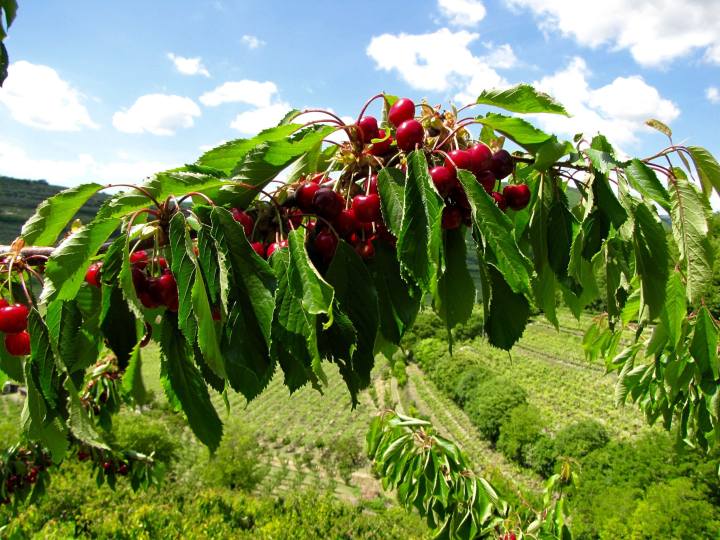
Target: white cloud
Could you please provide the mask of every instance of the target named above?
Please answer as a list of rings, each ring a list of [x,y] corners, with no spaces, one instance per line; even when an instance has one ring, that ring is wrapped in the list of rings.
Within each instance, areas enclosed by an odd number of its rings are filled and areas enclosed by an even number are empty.
[[[33,64],[26,61],[19,61],[10,65],[8,78],[0,91],[0,102],[6,106],[15,120],[23,124],[39,129],[51,131],[78,131],[84,128],[97,129],[98,125],[93,122],[87,109],[82,103],[84,96],[59,76],[58,72],[49,66]]]
[[[720,90],[716,87],[708,87],[705,93],[706,97],[710,103],[715,104],[720,104]]]
[[[153,173],[171,168],[173,164],[150,160],[132,160],[127,158],[105,162],[99,162],[91,154],[83,153],[71,158],[57,159],[40,158],[28,155],[24,149],[8,143],[0,142],[0,174],[21,178],[40,179],[46,179],[49,183],[71,186],[86,182],[112,183],[129,182],[136,183]]]
[[[179,129],[192,127],[194,123],[193,118],[201,115],[200,107],[190,98],[175,95],[157,94],[149,94],[139,97],[129,109],[116,112],[112,121],[115,128],[122,132],[129,133],[141,133],[145,132],[163,136],[172,135]]]
[[[614,143],[619,146],[636,143],[638,133],[649,131],[643,122],[650,118],[656,118],[666,123],[670,123],[679,116],[680,112],[674,103],[662,97],[657,89],[647,84],[640,76],[618,77],[607,85],[594,89],[587,80],[593,75],[582,58],[574,57],[565,68],[534,83],[536,87],[550,94],[563,104],[572,116],[568,118],[557,115],[537,115],[536,119],[540,125],[549,131],[569,135],[582,132],[591,137],[599,131],[608,137]]]
[[[479,34],[463,30],[455,32],[443,27],[434,33],[424,34],[383,34],[372,38],[366,52],[375,61],[377,68],[387,71],[395,70],[413,89],[440,92],[456,91],[455,98],[459,103],[471,102],[482,89],[507,85],[505,79],[496,72],[494,68],[503,68],[515,63],[515,57],[509,44],[496,47],[486,56],[475,56],[468,46],[479,38]]]
[[[280,102],[275,104],[265,106],[238,114],[229,126],[243,134],[252,135],[256,134],[264,129],[277,125],[282,119],[291,109],[289,104],[284,102]]]
[[[217,87],[213,90],[205,93],[198,99],[206,106],[217,106],[224,103],[244,103],[260,107],[268,107],[278,90],[276,85],[270,81],[261,82],[252,80],[235,81],[227,82]]]
[[[452,25],[468,27],[472,27],[478,24],[486,15],[486,10],[482,2],[478,0],[438,0],[438,6],[441,12],[449,21]]]
[[[189,58],[176,55],[173,53],[168,53],[167,57],[172,61],[177,71],[184,75],[202,75],[206,77],[210,77],[210,74],[206,67],[202,64],[202,59],[199,57],[195,57]]]
[[[246,34],[241,37],[242,43],[246,45],[250,49],[256,49],[260,47],[265,45],[264,41],[253,35]]]
[[[608,45],[615,49],[628,49],[636,61],[642,65],[660,67],[667,62],[686,55],[696,49],[704,49],[706,61],[720,64],[720,10],[717,0],[635,0],[631,2],[624,0],[583,1],[576,0],[505,0],[510,7],[530,9],[537,17],[541,28],[548,33],[561,33],[574,39],[582,45],[592,47]]]

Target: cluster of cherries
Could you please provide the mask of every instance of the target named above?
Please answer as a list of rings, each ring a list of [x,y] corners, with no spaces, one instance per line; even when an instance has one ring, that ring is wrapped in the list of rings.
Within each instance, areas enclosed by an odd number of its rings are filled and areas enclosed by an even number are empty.
[[[111,414],[118,411],[120,407],[120,401],[117,387],[121,374],[113,363],[102,361],[100,366],[93,370],[93,374],[86,384],[82,395],[80,399],[82,404],[88,409],[92,410],[93,414],[97,416],[105,411]]]
[[[40,475],[44,473],[52,463],[50,455],[39,446],[36,445],[30,448],[20,447],[8,453],[0,463],[0,504],[10,504],[11,496],[36,484]]]
[[[10,305],[7,300],[0,298],[0,332],[4,333],[4,343],[6,350],[10,355],[17,356],[24,356],[30,354],[30,337],[27,330],[29,310],[26,305],[17,303]]]
[[[146,251],[139,250],[131,253],[130,258],[132,269],[132,278],[136,293],[143,306],[150,309],[164,307],[171,311],[177,311],[179,305],[177,285],[176,281],[168,266],[167,261],[164,257],[160,256],[150,259]],[[102,262],[92,263],[86,272],[85,281],[95,287],[101,287],[101,278]]]
[[[115,457],[108,452],[96,451],[86,447],[80,447],[77,452],[77,459],[82,462],[92,460],[95,464],[99,466],[106,475],[116,474],[122,476],[126,476],[130,473],[131,467],[129,462],[123,459]]]

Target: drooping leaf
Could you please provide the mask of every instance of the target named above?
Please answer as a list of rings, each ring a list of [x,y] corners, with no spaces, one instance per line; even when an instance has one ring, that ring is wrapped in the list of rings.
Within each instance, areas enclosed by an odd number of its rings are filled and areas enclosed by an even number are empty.
[[[148,398],[146,389],[143,382],[142,371],[142,350],[139,342],[133,349],[126,369],[122,376],[121,385],[122,392],[133,400],[135,404],[142,405],[146,403]]]
[[[408,158],[408,168],[404,195],[403,214],[400,233],[397,242],[398,259],[404,272],[425,291],[432,294],[435,290],[440,269],[441,230],[440,226],[442,207],[442,201],[432,186],[425,156],[422,151],[413,151]]]
[[[519,84],[507,89],[496,89],[483,91],[477,99],[475,103],[499,107],[512,112],[521,113],[543,113],[560,114],[566,116],[570,116],[563,106],[548,94],[539,91],[530,85],[526,84]]]
[[[668,251],[664,227],[643,202],[635,206],[634,217],[634,229],[633,240],[636,264],[636,271],[641,278],[642,294],[643,302],[649,307],[649,316],[651,320],[659,315],[665,300],[665,293],[668,276]]]
[[[484,117],[475,118],[478,122],[495,130],[501,133],[533,154],[545,143],[552,138],[550,135],[540,130],[525,120],[515,117],[511,117],[493,113],[489,113]]]
[[[60,234],[68,225],[73,217],[90,198],[103,187],[99,184],[85,184],[65,190],[43,201],[38,207],[33,215],[24,223],[21,234],[27,245],[42,246],[49,246],[54,244]]]
[[[668,137],[672,137],[672,132],[670,128],[664,123],[659,120],[655,119],[649,119],[645,121],[645,124],[654,129],[664,134]]]
[[[716,381],[719,375],[718,350],[718,330],[716,327],[711,315],[706,307],[702,306],[699,311],[695,322],[693,338],[690,347],[690,352],[702,372],[709,372],[711,380]]]
[[[444,253],[445,257],[445,270],[438,284],[438,291],[435,304],[435,309],[443,320],[449,331],[458,324],[466,322],[472,314],[473,307],[475,303],[475,285],[467,267],[467,258],[465,237],[466,233],[465,226],[445,231]]]
[[[340,241],[327,273],[327,280],[334,289],[336,298],[343,313],[347,315],[357,333],[357,347],[346,366],[341,365],[341,372],[355,401],[357,391],[370,385],[370,373],[374,364],[374,346],[379,323],[378,298],[370,273],[354,249],[344,241]],[[350,383],[356,376],[357,386]]]
[[[720,194],[720,164],[709,151],[702,147],[694,146],[689,146],[688,148],[700,177],[700,181],[705,195],[709,197],[713,188]]]
[[[682,331],[683,323],[686,319],[687,315],[686,293],[680,272],[675,271],[670,274],[667,283],[665,297],[665,303],[662,315],[662,321],[667,333],[673,348],[677,347],[682,337]]]
[[[84,443],[100,449],[109,449],[96,429],[86,410],[83,406],[78,396],[78,390],[70,378],[65,380],[65,387],[68,394],[68,413],[67,424],[70,431],[76,439]]]
[[[568,266],[570,262],[570,253],[573,240],[574,228],[577,222],[575,218],[568,208],[566,198],[554,200],[548,214],[547,229],[547,249],[548,263],[558,278],[562,279],[568,276]]]
[[[596,202],[598,211],[605,215],[608,221],[618,230],[627,219],[627,212],[620,203],[610,187],[608,177],[604,174],[596,170],[592,182],[592,187]]]
[[[166,311],[161,327],[160,343],[162,368],[165,373],[173,392],[179,401],[193,431],[200,441],[204,443],[212,452],[216,450],[222,437],[223,429],[222,424],[210,399],[207,387],[200,373],[191,360],[191,353],[186,340],[179,328],[176,315]]]
[[[553,165],[562,157],[574,151],[572,144],[566,141],[558,141],[557,137],[553,136],[536,148],[535,159],[533,166],[537,171],[544,171]]]
[[[473,175],[466,171],[460,170],[457,175],[467,194],[472,210],[474,224],[481,233],[484,241],[496,257],[498,268],[514,292],[530,292],[530,277],[529,273],[530,263],[520,250],[512,234],[513,228],[512,222],[496,205],[493,200],[478,183]]]
[[[693,304],[699,302],[712,278],[713,251],[708,238],[708,227],[705,204],[696,190],[684,177],[678,175],[671,183],[670,191],[671,211],[673,236],[678,246],[681,260],[685,269],[687,296]]]
[[[401,235],[401,225],[403,213],[404,197],[404,185],[405,181],[403,173],[398,169],[385,167],[378,173],[378,188],[381,200],[381,206],[383,219],[389,230],[396,236]]]
[[[524,295],[513,291],[501,273],[494,266],[488,265],[492,294],[490,302],[489,314],[485,322],[485,330],[490,344],[501,349],[508,350],[520,339],[527,324],[530,306]]]
[[[301,228],[291,232],[288,236],[290,259],[288,270],[288,283],[294,295],[302,300],[303,309],[311,315],[325,314],[328,318],[326,327],[331,326],[333,317],[332,307],[334,296],[333,288],[324,280],[310,260],[305,247],[305,230]]]

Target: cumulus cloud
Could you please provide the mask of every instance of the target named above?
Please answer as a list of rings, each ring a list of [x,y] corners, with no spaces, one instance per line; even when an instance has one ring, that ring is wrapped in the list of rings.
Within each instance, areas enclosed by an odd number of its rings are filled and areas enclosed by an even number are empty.
[[[175,95],[157,94],[149,94],[139,97],[129,109],[116,112],[113,116],[112,125],[121,132],[130,133],[141,133],[145,132],[155,135],[165,136],[172,135],[179,129],[188,128],[194,125],[194,117],[199,117],[201,113],[200,108],[192,99]]]
[[[585,61],[579,57],[574,57],[566,67],[533,83],[537,88],[546,92],[553,96],[564,105],[572,117],[568,118],[554,115],[537,115],[536,119],[541,126],[550,131],[570,135],[580,132],[590,136],[600,131],[614,143],[620,146],[636,142],[638,134],[649,129],[644,125],[644,121],[650,118],[656,118],[666,123],[670,123],[679,116],[680,110],[673,102],[662,97],[656,88],[646,83],[641,76],[617,77],[609,84],[596,88],[592,88],[589,81],[592,74]]]
[[[127,157],[120,159],[103,162],[95,159],[91,154],[81,153],[75,156],[61,159],[51,159],[29,155],[23,148],[0,141],[0,174],[21,178],[44,179],[51,183],[71,186],[86,182],[112,183],[129,182],[138,182],[153,173],[171,168],[173,164],[152,160],[134,160]]]
[[[235,81],[227,82],[204,94],[199,99],[204,105],[209,107],[216,106],[226,103],[244,103],[259,107],[268,107],[278,90],[276,85],[272,82],[268,81],[262,82],[251,80]]]
[[[442,15],[446,17],[452,25],[468,27],[472,27],[478,24],[486,15],[486,10],[483,3],[478,0],[438,0],[438,6]]]
[[[601,2],[570,0],[505,0],[506,4],[519,10],[529,9],[537,18],[541,29],[549,33],[559,32],[574,39],[582,45],[592,47],[608,45],[614,49],[627,49],[638,63],[647,66],[661,66],[667,62],[686,55],[695,50],[703,50],[706,61],[720,64],[720,14],[717,0],[636,0],[632,2],[625,0],[605,0]]]
[[[705,95],[709,102],[713,104],[720,104],[720,90],[716,87],[708,87],[706,90]]]
[[[57,71],[48,66],[35,64],[25,61],[19,61],[10,65],[8,78],[0,91],[0,103],[7,107],[12,117],[18,122],[39,129],[51,131],[77,131],[87,128],[95,129],[99,127],[91,118],[89,112],[83,104],[84,96],[67,82],[61,78]]]
[[[241,37],[241,42],[245,45],[250,49],[256,49],[260,47],[265,45],[264,41],[253,35],[246,34]]]
[[[245,135],[253,135],[267,128],[277,125],[282,119],[291,109],[289,104],[285,102],[281,102],[273,104],[256,108],[256,109],[239,113],[231,123],[230,127]]]
[[[210,73],[202,63],[201,57],[194,57],[190,58],[177,55],[173,53],[168,53],[167,57],[172,61],[176,70],[183,75],[201,75],[206,77],[210,77]]]
[[[372,38],[366,52],[375,62],[378,69],[389,71],[397,71],[401,78],[415,89],[440,92],[455,92],[454,98],[461,103],[473,100],[483,88],[506,86],[508,82],[495,70],[509,67],[517,61],[510,45],[494,46],[487,44],[488,54],[484,56],[475,56],[469,46],[479,38],[479,34],[462,30],[455,32],[443,27],[435,32],[426,34],[383,34]]]

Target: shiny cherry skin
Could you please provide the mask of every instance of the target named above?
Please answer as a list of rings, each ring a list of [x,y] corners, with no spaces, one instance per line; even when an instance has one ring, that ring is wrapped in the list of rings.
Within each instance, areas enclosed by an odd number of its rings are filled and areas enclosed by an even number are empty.
[[[372,223],[381,219],[380,198],[377,194],[371,194],[367,195],[358,195],[353,198],[352,207],[357,220],[363,223]]]
[[[466,149],[471,157],[471,170],[476,173],[491,169],[492,163],[492,151],[488,146],[483,143],[478,143]]]
[[[341,237],[347,237],[359,229],[360,225],[356,216],[353,207],[340,212],[333,222],[333,226]]]
[[[282,240],[279,242],[274,242],[269,245],[266,252],[266,258],[269,260],[272,254],[281,249],[288,247],[288,240]]]
[[[526,184],[511,184],[504,187],[503,194],[507,203],[508,207],[516,211],[524,209],[529,203],[531,196],[529,188]]]
[[[337,247],[338,239],[330,230],[323,230],[318,233],[313,242],[314,247],[317,252],[325,261],[329,261],[333,256]]]
[[[438,192],[441,196],[446,197],[455,186],[456,186],[457,182],[455,171],[445,166],[437,166],[432,168],[429,172],[433,182]]]
[[[296,192],[296,199],[298,207],[305,212],[311,212],[313,209],[313,199],[316,193],[320,188],[319,183],[307,182],[299,186]]]
[[[489,170],[483,170],[475,175],[478,182],[482,185],[486,192],[491,193],[494,189],[495,185],[497,181],[493,172]]]
[[[443,209],[442,216],[441,225],[443,229],[450,230],[455,229],[459,227],[463,221],[463,215],[462,211],[459,207],[455,206],[447,206]]]
[[[30,341],[30,337],[27,331],[23,331],[18,333],[9,333],[5,335],[4,341],[5,347],[8,353],[13,356],[25,356],[31,353]]]
[[[396,133],[397,144],[400,149],[407,152],[414,150],[416,146],[421,145],[424,139],[424,129],[421,123],[416,120],[413,119],[407,120],[398,126]]]
[[[148,261],[148,253],[144,250],[139,250],[130,254],[129,260],[131,264],[143,270],[146,266]]]
[[[101,280],[100,282],[102,264],[101,262],[90,264],[87,270],[85,276],[85,281],[92,286],[97,288],[101,287]]]
[[[507,202],[504,197],[501,193],[494,191],[490,194],[494,200],[496,204],[500,209],[500,210],[504,212],[507,208]]]
[[[461,169],[467,170],[471,170],[472,164],[472,156],[468,151],[464,150],[453,150],[447,154],[450,159],[446,159],[445,166],[454,171],[456,168]]]
[[[361,258],[366,260],[374,257],[375,253],[375,249],[372,241],[369,239],[364,241],[360,241],[355,247],[355,251]]]
[[[377,156],[383,156],[389,151],[394,140],[392,136],[387,136],[385,129],[380,129],[378,133],[376,138],[381,140],[370,145],[369,150],[370,154]]]
[[[252,217],[245,212],[236,208],[232,208],[231,211],[234,220],[240,223],[243,227],[246,237],[250,237],[253,231],[254,225],[254,221]]]
[[[503,179],[512,173],[514,169],[514,163],[511,154],[502,148],[492,156],[491,168],[498,180]]]
[[[389,110],[388,115],[388,120],[393,126],[398,127],[404,122],[414,118],[415,112],[415,104],[409,98],[401,98],[394,103]]]
[[[365,183],[365,188],[367,193],[374,194],[378,194],[378,179],[377,174],[371,174],[369,181],[369,185],[367,179]]]
[[[159,278],[157,282],[161,297],[165,306],[171,311],[177,311],[179,306],[177,283],[171,272],[165,272]]]
[[[365,144],[369,144],[373,138],[377,138],[378,132],[379,131],[378,126],[377,119],[372,116],[363,116],[358,123],[358,127],[360,128],[362,137],[362,142]]]
[[[332,220],[344,209],[345,202],[342,196],[329,187],[321,187],[315,194],[313,198],[313,206],[317,214],[325,219]]]
[[[260,242],[253,242],[252,241],[251,246],[257,255],[263,258],[265,258],[266,254],[266,248],[264,243]]]
[[[9,333],[7,334],[19,333],[27,329],[27,322],[29,311],[28,307],[22,304],[14,304],[1,308],[0,309],[0,332]]]

